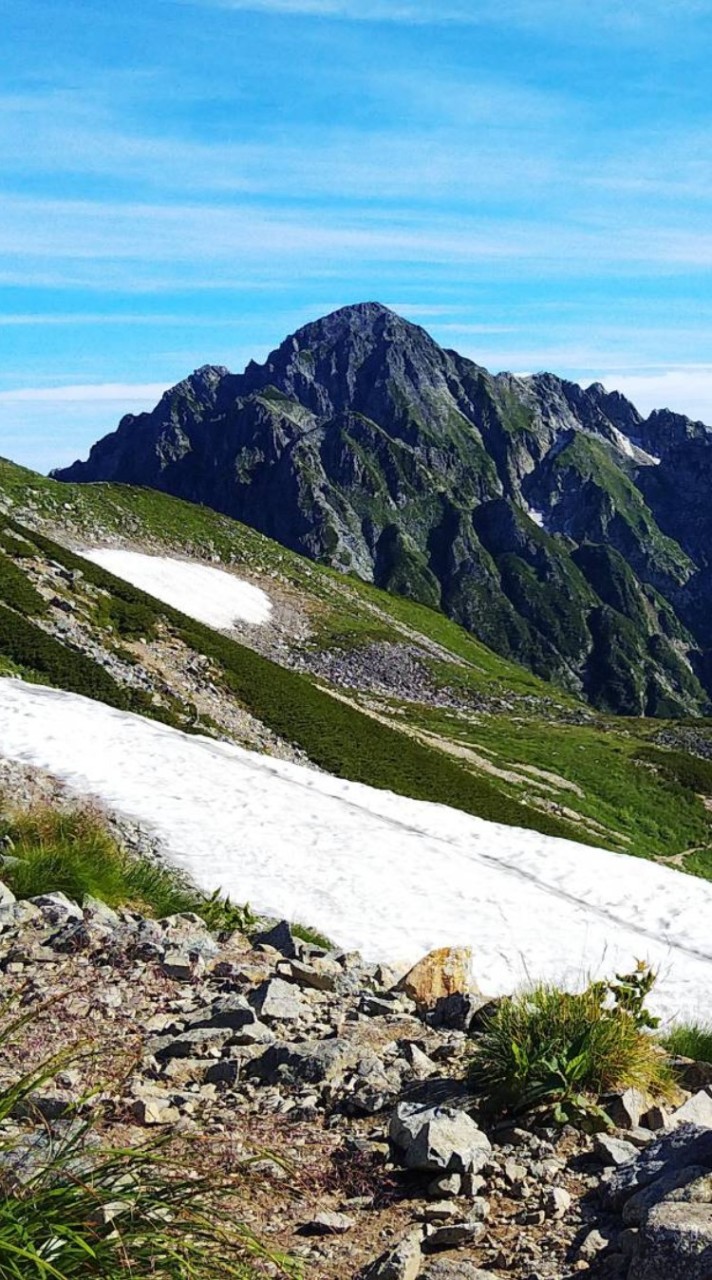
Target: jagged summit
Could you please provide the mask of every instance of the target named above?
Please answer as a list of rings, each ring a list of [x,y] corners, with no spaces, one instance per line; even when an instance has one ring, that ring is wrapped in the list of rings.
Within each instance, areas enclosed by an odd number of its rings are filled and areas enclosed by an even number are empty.
[[[656,714],[706,707],[712,684],[712,517],[702,479],[712,474],[712,435],[701,425],[665,410],[644,418],[628,399],[596,382],[587,388],[545,372],[523,378],[490,372],[436,342],[427,332],[376,301],[342,307],[290,334],[261,364],[251,362],[242,375],[206,365],[165,394],[154,411],[123,419],[118,430],[96,443],[88,460],[56,473],[63,480],[116,480],[154,487],[235,516],[291,548],[443,610],[495,649],[613,709]]]

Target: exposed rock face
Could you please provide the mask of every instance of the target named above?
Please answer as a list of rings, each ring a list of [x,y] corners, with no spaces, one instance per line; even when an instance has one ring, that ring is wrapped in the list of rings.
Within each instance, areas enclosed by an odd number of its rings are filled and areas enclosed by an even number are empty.
[[[286,339],[262,366],[251,362],[241,376],[207,365],[166,393],[152,413],[124,417],[118,429],[95,445],[88,460],[56,473],[63,480],[113,480],[155,487],[237,517],[290,547],[443,610],[496,650],[586,695],[596,706],[629,714],[668,715],[706,711],[712,686],[712,514],[707,497],[712,476],[712,431],[666,409],[644,419],[625,398],[596,384],[585,389],[549,374],[495,376],[454,352],[442,349],[421,329],[374,302],[338,310]]]

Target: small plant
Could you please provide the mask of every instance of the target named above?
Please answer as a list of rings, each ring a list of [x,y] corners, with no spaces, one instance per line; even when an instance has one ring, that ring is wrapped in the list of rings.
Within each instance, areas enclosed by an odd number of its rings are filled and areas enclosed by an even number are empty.
[[[690,1023],[675,1026],[661,1038],[661,1043],[671,1056],[688,1058],[698,1062],[712,1063],[712,1024]]]
[[[607,1122],[599,1103],[602,1095],[632,1086],[657,1096],[669,1095],[673,1079],[659,1046],[643,1029],[647,1024],[643,991],[649,988],[646,973],[639,969],[635,974],[618,977],[615,984],[593,982],[581,993],[570,993],[545,985],[501,1001],[476,1040],[470,1075],[475,1090],[486,1095],[494,1110],[516,1114],[543,1107],[559,1122],[576,1122],[588,1127],[599,1127]]]
[[[106,1149],[97,1133],[98,1112],[87,1120],[73,1120],[55,1133],[45,1127],[32,1129],[20,1139],[2,1137],[2,1125],[19,1101],[57,1072],[60,1058],[54,1057],[0,1091],[0,1280],[117,1280],[130,1276],[169,1280],[248,1280],[256,1275],[253,1260],[266,1259],[284,1275],[299,1276],[292,1262],[267,1250],[247,1228],[235,1222],[224,1201],[225,1188],[214,1188],[214,1177],[193,1175],[169,1153],[167,1140],[132,1147]],[[0,1029],[0,1049],[5,1057],[10,1043],[34,1015],[27,1015],[10,1020]]]

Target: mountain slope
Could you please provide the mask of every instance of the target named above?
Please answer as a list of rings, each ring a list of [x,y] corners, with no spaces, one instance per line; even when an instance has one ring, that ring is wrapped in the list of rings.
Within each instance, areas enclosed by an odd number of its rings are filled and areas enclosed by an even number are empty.
[[[289,548],[445,612],[496,651],[586,697],[597,707],[631,715],[699,714],[708,711],[712,689],[712,578],[707,566],[712,528],[706,509],[704,477],[712,464],[712,437],[702,425],[663,411],[644,420],[627,400],[595,384],[586,390],[547,373],[526,378],[492,374],[454,352],[442,349],[422,330],[377,303],[344,308],[299,330],[260,365],[250,363],[242,376],[208,365],[166,393],[153,413],[124,417],[117,431],[95,444],[87,461],[55,473],[63,481],[113,480],[156,488],[238,518]],[[686,484],[694,491],[689,504],[680,500]]]
[[[712,820],[707,805],[712,797],[712,726],[706,721],[678,725],[597,715],[579,701],[497,656],[441,613],[322,566],[313,564],[233,520],[154,491],[122,485],[63,485],[7,463],[0,463],[0,505],[13,519],[0,530],[0,593],[13,626],[0,627],[0,670],[80,692],[183,728],[301,763],[314,762],[339,776],[454,805],[477,815],[660,860],[712,878]],[[240,622],[226,636],[185,618],[75,553],[93,547],[120,548],[219,568],[267,594],[272,606],[267,623]],[[183,610],[194,605],[187,588],[179,602]]]

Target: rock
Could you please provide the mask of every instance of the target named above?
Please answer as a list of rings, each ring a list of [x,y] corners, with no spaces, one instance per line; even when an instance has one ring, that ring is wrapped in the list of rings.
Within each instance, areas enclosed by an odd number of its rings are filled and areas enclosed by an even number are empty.
[[[597,1255],[609,1247],[609,1240],[604,1237],[599,1230],[594,1228],[586,1236],[579,1246],[577,1253],[579,1258],[589,1261],[593,1260]]]
[[[594,1140],[594,1150],[601,1160],[601,1164],[619,1166],[637,1157],[638,1149],[631,1143],[614,1137],[608,1134],[597,1134]]]
[[[56,925],[64,925],[71,921],[79,923],[83,921],[83,913],[78,904],[70,900],[61,892],[36,896],[27,900],[32,905],[38,908],[47,922]]]
[[[683,1088],[693,1093],[712,1086],[712,1063],[684,1058],[676,1058],[670,1063],[677,1079]]]
[[[0,907],[11,906],[16,902],[15,896],[9,888],[4,882],[0,881]]]
[[[192,956],[199,955],[206,959],[214,957],[219,952],[219,945],[215,937],[208,929],[201,917],[187,912],[163,918],[156,922],[161,933],[166,947],[186,951]]]
[[[462,1178],[460,1174],[456,1173],[452,1173],[443,1175],[431,1181],[428,1186],[427,1191],[428,1196],[438,1199],[448,1197],[457,1197],[460,1193],[462,1189]]]
[[[359,1047],[339,1037],[322,1041],[312,1040],[300,1043],[282,1043],[271,1046],[259,1057],[254,1059],[246,1068],[251,1077],[270,1083],[281,1081],[288,1083],[301,1082],[315,1084],[340,1079],[345,1071],[353,1067],[358,1059]]]
[[[368,1280],[416,1280],[420,1273],[422,1257],[420,1232],[410,1232],[391,1249],[382,1255],[372,1264],[367,1273]]]
[[[548,1218],[560,1219],[564,1217],[571,1207],[572,1199],[570,1194],[562,1187],[552,1187],[546,1192],[545,1199],[545,1210]]]
[[[191,957],[189,952],[176,949],[170,949],[165,952],[161,967],[166,976],[177,981],[188,981],[200,972],[200,960],[199,956]]]
[[[187,1019],[186,1028],[199,1028],[222,1027],[238,1030],[256,1023],[257,1019],[254,1011],[248,1003],[245,997],[239,994],[230,994],[219,998],[203,1009],[198,1010]]]
[[[407,1168],[455,1173],[477,1173],[489,1159],[491,1152],[489,1140],[465,1111],[441,1107],[425,1108],[416,1103],[400,1102],[392,1117],[389,1132],[390,1139],[402,1153],[403,1162]]]
[[[614,1095],[605,1101],[605,1109],[610,1118],[618,1128],[628,1130],[638,1127],[642,1117],[650,1107],[651,1099],[640,1091],[631,1087],[619,1095]]]
[[[495,1273],[490,1270],[484,1271],[474,1262],[463,1258],[439,1258],[428,1261],[425,1267],[419,1274],[419,1280],[497,1280]]]
[[[289,922],[282,920],[268,928],[253,934],[252,939],[253,946],[264,945],[273,948],[289,959],[296,959],[299,954],[298,944],[292,934]]]
[[[147,1049],[160,1061],[166,1061],[173,1058],[189,1058],[202,1051],[219,1050],[234,1034],[229,1028],[217,1027],[203,1027],[187,1030],[177,1035],[160,1036],[148,1042]]]
[[[175,1124],[180,1118],[180,1112],[168,1102],[154,1097],[137,1098],[132,1104],[131,1111],[135,1118],[142,1124],[149,1126],[159,1126]]]
[[[621,1208],[635,1194],[663,1177],[670,1179],[678,1172],[696,1168],[706,1172],[712,1171],[712,1130],[688,1124],[682,1125],[654,1140],[638,1155],[637,1159],[605,1172],[600,1181],[599,1194],[605,1207],[615,1209]]]
[[[691,1166],[686,1168],[666,1169],[653,1182],[639,1190],[627,1200],[623,1208],[623,1221],[628,1226],[639,1226],[645,1219],[652,1208],[663,1201],[709,1202],[712,1183],[712,1173],[700,1166]]]
[[[630,1266],[629,1280],[709,1280],[712,1275],[712,1207],[705,1205],[671,1204],[664,1203],[652,1209],[641,1229],[638,1240],[638,1247]]]
[[[681,1124],[691,1123],[703,1127],[712,1129],[712,1088],[700,1090],[672,1113],[668,1120],[668,1127],[672,1129],[677,1127]]]
[[[429,1252],[458,1247],[465,1244],[473,1244],[484,1235],[486,1229],[484,1223],[480,1221],[465,1221],[437,1227],[426,1238],[423,1245],[424,1251]]]
[[[263,1019],[279,1021],[297,1021],[309,1010],[298,989],[293,985],[280,978],[274,978],[261,984],[249,997],[250,1002]]]
[[[316,966],[293,959],[288,966],[289,976],[294,983],[303,988],[327,992],[334,992],[336,984],[334,973],[329,971],[329,967]],[[338,971],[338,965],[333,967]]]
[[[298,1235],[325,1236],[346,1233],[356,1225],[354,1219],[344,1214],[333,1211],[322,1211],[298,1229]]]
[[[421,1050],[417,1044],[410,1042],[406,1042],[402,1047],[403,1055],[411,1067],[415,1075],[421,1078],[427,1077],[437,1070],[437,1064]]]
[[[459,994],[464,994],[474,988],[471,976],[472,954],[470,947],[443,947],[429,953],[410,969],[397,985],[396,990],[402,991],[422,1009],[432,1009],[440,1000]]]

